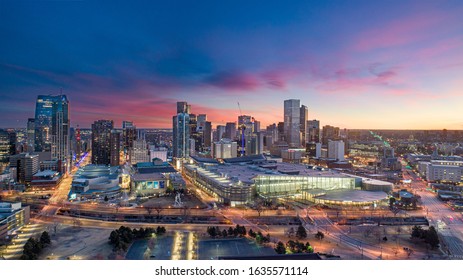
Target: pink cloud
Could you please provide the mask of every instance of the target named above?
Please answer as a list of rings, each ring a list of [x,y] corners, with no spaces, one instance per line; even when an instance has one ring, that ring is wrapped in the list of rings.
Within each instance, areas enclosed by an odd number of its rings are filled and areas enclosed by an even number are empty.
[[[315,77],[317,84],[315,88],[326,93],[329,92],[336,92],[336,94],[341,94],[356,95],[368,90],[373,86],[389,86],[393,84],[399,83],[400,78],[398,74],[399,67],[388,67],[378,63],[364,65],[359,67],[349,68],[343,68],[333,71],[332,75],[325,74],[321,77]]]
[[[399,19],[391,22],[381,27],[370,29],[360,34],[360,37],[354,45],[354,50],[361,52],[384,48],[398,47],[408,45],[430,37],[436,32],[435,28],[446,18],[446,15],[436,12],[423,14]]]
[[[255,75],[247,73],[229,72],[221,72],[223,73],[218,73],[207,79],[206,83],[217,87],[229,90],[255,90],[263,84],[261,82]]]

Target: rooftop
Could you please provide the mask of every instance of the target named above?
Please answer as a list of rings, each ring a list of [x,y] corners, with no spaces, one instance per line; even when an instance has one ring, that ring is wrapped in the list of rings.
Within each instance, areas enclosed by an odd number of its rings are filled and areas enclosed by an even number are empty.
[[[245,184],[253,184],[253,178],[260,175],[263,176],[267,175],[280,176],[289,176],[287,175],[298,176],[325,177],[339,177],[348,178],[352,177],[336,171],[330,170],[322,171],[320,170],[309,168],[305,165],[277,162],[266,162],[259,165],[242,163],[236,164],[221,164],[210,166],[204,168],[196,165],[185,165],[189,168],[196,168],[197,171],[219,182],[224,185],[233,183],[234,182],[241,182]]]
[[[159,164],[154,162],[140,162],[134,165],[134,166],[137,171],[141,174],[160,173],[175,173],[177,172],[173,166],[166,162],[163,162]]]
[[[165,180],[166,178],[165,176],[160,173],[149,173],[145,174],[134,174],[133,176],[133,180],[136,181],[154,180]]]
[[[99,165],[95,165],[91,164],[79,168],[74,177],[75,178],[84,179],[88,179],[102,177],[107,177],[114,178],[118,176],[119,167],[117,166]]]
[[[43,170],[45,171],[41,171],[33,175],[35,177],[53,177],[59,174],[59,172],[50,170]]]

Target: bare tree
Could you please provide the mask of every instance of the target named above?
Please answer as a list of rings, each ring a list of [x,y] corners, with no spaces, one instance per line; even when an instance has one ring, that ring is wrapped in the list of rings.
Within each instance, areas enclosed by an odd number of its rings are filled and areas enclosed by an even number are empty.
[[[58,228],[61,224],[58,222],[54,222],[52,226],[54,236],[55,235],[56,235]]]
[[[262,199],[256,199],[255,204],[255,210],[257,211],[259,218],[261,214],[264,210],[264,203]]]
[[[191,211],[190,207],[189,207],[185,205],[182,208],[182,212],[184,219],[184,221],[187,221],[191,213],[190,209]]]
[[[82,222],[77,218],[75,218],[71,221],[73,221],[73,226],[77,228],[79,228],[82,224]]]
[[[158,204],[156,205],[152,208],[156,211],[157,215],[157,219],[160,219],[160,216],[161,212],[165,209],[161,207],[162,206]]]
[[[147,209],[146,210],[149,216],[151,216],[152,213],[154,209],[155,208],[151,206],[147,206],[143,208]]]

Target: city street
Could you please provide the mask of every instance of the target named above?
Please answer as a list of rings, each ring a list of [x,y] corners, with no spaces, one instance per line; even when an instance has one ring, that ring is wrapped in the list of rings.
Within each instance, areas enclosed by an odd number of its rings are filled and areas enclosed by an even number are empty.
[[[436,194],[430,191],[426,190],[427,186],[426,182],[422,181],[414,172],[403,168],[404,179],[410,179],[412,189],[417,195],[421,196],[423,207],[423,215],[426,215],[431,225],[435,227],[442,239],[443,243],[441,247],[444,253],[448,254],[451,259],[463,259],[463,227],[462,214],[459,212],[452,211],[450,207],[446,205],[443,201],[439,200]]]

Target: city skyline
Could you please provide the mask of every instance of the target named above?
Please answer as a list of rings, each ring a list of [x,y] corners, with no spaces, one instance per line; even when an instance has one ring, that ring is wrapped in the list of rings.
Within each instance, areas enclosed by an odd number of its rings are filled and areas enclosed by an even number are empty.
[[[206,114],[214,125],[235,121],[240,114],[238,101],[244,115],[252,115],[262,122],[262,127],[283,121],[283,100],[298,99],[308,107],[308,120],[320,119],[320,126],[328,125],[354,129],[463,129],[463,122],[457,113],[463,97],[460,92],[463,85],[459,75],[463,70],[463,23],[459,18],[463,11],[463,3],[456,1],[437,2],[429,1],[394,1],[381,3],[332,1],[320,2],[309,1],[293,2],[291,6],[280,2],[240,5],[236,2],[218,3],[205,1],[195,4],[187,2],[163,3],[141,2],[136,5],[117,2],[113,4],[72,1],[1,1],[0,6],[0,36],[7,39],[0,47],[0,107],[3,112],[0,127],[26,127],[28,119],[34,117],[35,100],[40,95],[67,94],[70,103],[71,126],[89,127],[95,120],[112,119],[118,128],[123,120],[132,120],[138,127],[171,128],[176,101],[185,101],[193,107],[192,114]]]

